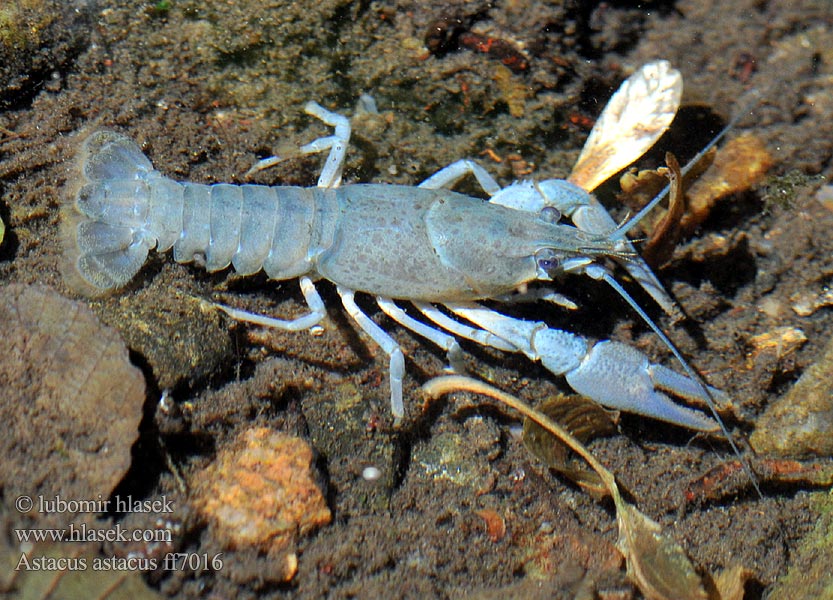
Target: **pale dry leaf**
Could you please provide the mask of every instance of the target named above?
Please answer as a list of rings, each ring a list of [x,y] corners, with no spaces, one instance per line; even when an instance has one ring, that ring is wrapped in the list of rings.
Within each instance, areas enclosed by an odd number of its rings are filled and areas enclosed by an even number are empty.
[[[610,100],[593,128],[568,180],[589,192],[643,155],[665,132],[673,120],[681,100],[683,86],[681,74],[666,61],[656,61],[645,65],[624,82]]]

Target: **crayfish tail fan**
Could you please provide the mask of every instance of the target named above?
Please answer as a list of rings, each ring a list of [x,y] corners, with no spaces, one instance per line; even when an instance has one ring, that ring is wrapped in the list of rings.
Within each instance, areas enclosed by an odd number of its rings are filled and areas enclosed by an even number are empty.
[[[150,193],[148,179],[154,175],[153,167],[135,142],[113,131],[100,130],[92,133],[82,143],[75,168],[68,180],[68,202],[64,209],[63,228],[65,255],[63,270],[65,280],[77,292],[90,296],[100,295],[123,286],[133,278],[143,265],[150,249],[156,245],[156,239],[147,231],[147,218]]]

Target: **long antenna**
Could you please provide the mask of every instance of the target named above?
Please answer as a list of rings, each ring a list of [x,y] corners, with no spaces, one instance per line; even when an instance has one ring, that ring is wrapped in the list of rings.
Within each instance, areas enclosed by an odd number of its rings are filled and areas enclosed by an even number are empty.
[[[731,448],[741,464],[743,469],[749,478],[760,499],[764,498],[758,481],[747,459],[743,456],[718,412],[714,398],[702,376],[693,369],[683,357],[679,350],[662,330],[647,314],[605,268],[599,265],[591,265],[585,272],[594,279],[601,279],[610,285],[631,307],[669,349],[680,364],[688,377],[696,383],[703,395],[710,411]]]
[[[753,96],[744,106],[714,138],[690,160],[686,164],[681,171],[681,177],[686,175],[701,159],[715,145],[732,129],[736,126],[739,121],[750,112],[752,108],[760,102],[760,95],[757,90],[753,90],[749,93]],[[669,183],[645,206],[630,219],[622,224],[609,235],[609,239],[613,241],[621,239],[637,225],[645,215],[657,205],[669,192],[671,184]]]

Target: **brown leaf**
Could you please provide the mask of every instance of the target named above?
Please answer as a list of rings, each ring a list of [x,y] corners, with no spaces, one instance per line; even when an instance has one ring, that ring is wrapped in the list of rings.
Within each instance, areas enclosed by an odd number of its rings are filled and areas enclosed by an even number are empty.
[[[142,372],[130,363],[127,348],[116,330],[104,326],[85,304],[65,298],[52,289],[37,285],[8,284],[0,287],[0,321],[4,327],[3,347],[0,353],[0,380],[3,384],[3,396],[0,400],[0,421],[6,426],[0,439],[0,485],[7,502],[20,495],[36,496],[46,483],[66,498],[106,498],[124,476],[131,463],[131,446],[138,436],[145,398],[145,382]],[[75,517],[71,512],[31,513],[40,526],[64,526]]]
[[[600,478],[595,472],[576,460],[574,455],[565,444],[529,418],[524,420],[522,439],[527,450],[538,458],[548,466],[582,487],[595,496],[604,496],[607,492]],[[548,399],[535,408],[561,425],[583,444],[592,438],[614,434],[616,430],[610,414],[594,402],[577,395],[559,395]]]
[[[745,593],[745,583],[755,575],[753,571],[741,565],[736,565],[719,572],[715,575],[711,577],[710,593],[709,594],[710,600],[743,600]]]
[[[707,600],[707,596],[701,581],[683,550],[676,542],[662,535],[660,526],[623,500],[612,473],[599,462],[575,436],[542,412],[531,408],[519,399],[480,381],[461,376],[449,376],[432,379],[423,386],[423,390],[428,398],[435,398],[443,394],[459,390],[483,394],[495,399],[520,412],[558,438],[588,462],[609,492],[615,504],[619,529],[619,539],[616,545],[626,559],[628,575],[649,600]]]
[[[616,545],[626,558],[628,575],[644,595],[651,600],[706,600],[707,596],[701,581],[684,551],[677,543],[662,534],[658,524],[621,499],[618,494],[614,494],[619,525],[619,539]]]
[[[11,567],[11,579],[7,582],[0,580],[0,593],[9,600],[46,600],[56,598],[67,600],[115,600],[123,598],[134,600],[159,600],[163,597],[148,587],[141,576],[140,569],[149,570],[149,559],[133,559],[101,556],[88,547],[76,543],[54,544],[39,543],[25,553],[0,542],[0,565]]]
[[[669,200],[668,209],[656,225],[643,249],[643,257],[651,267],[657,268],[667,263],[671,258],[682,233],[681,226],[681,220],[685,212],[686,207],[680,166],[675,156],[670,152],[665,154],[668,168],[666,175],[670,181]]]

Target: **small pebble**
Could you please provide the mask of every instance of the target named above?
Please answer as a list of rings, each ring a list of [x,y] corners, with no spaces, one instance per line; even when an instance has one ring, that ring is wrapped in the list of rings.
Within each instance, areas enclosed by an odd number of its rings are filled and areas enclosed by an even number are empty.
[[[367,481],[377,481],[382,475],[381,470],[374,466],[370,466],[363,469],[362,474],[363,479]]]

